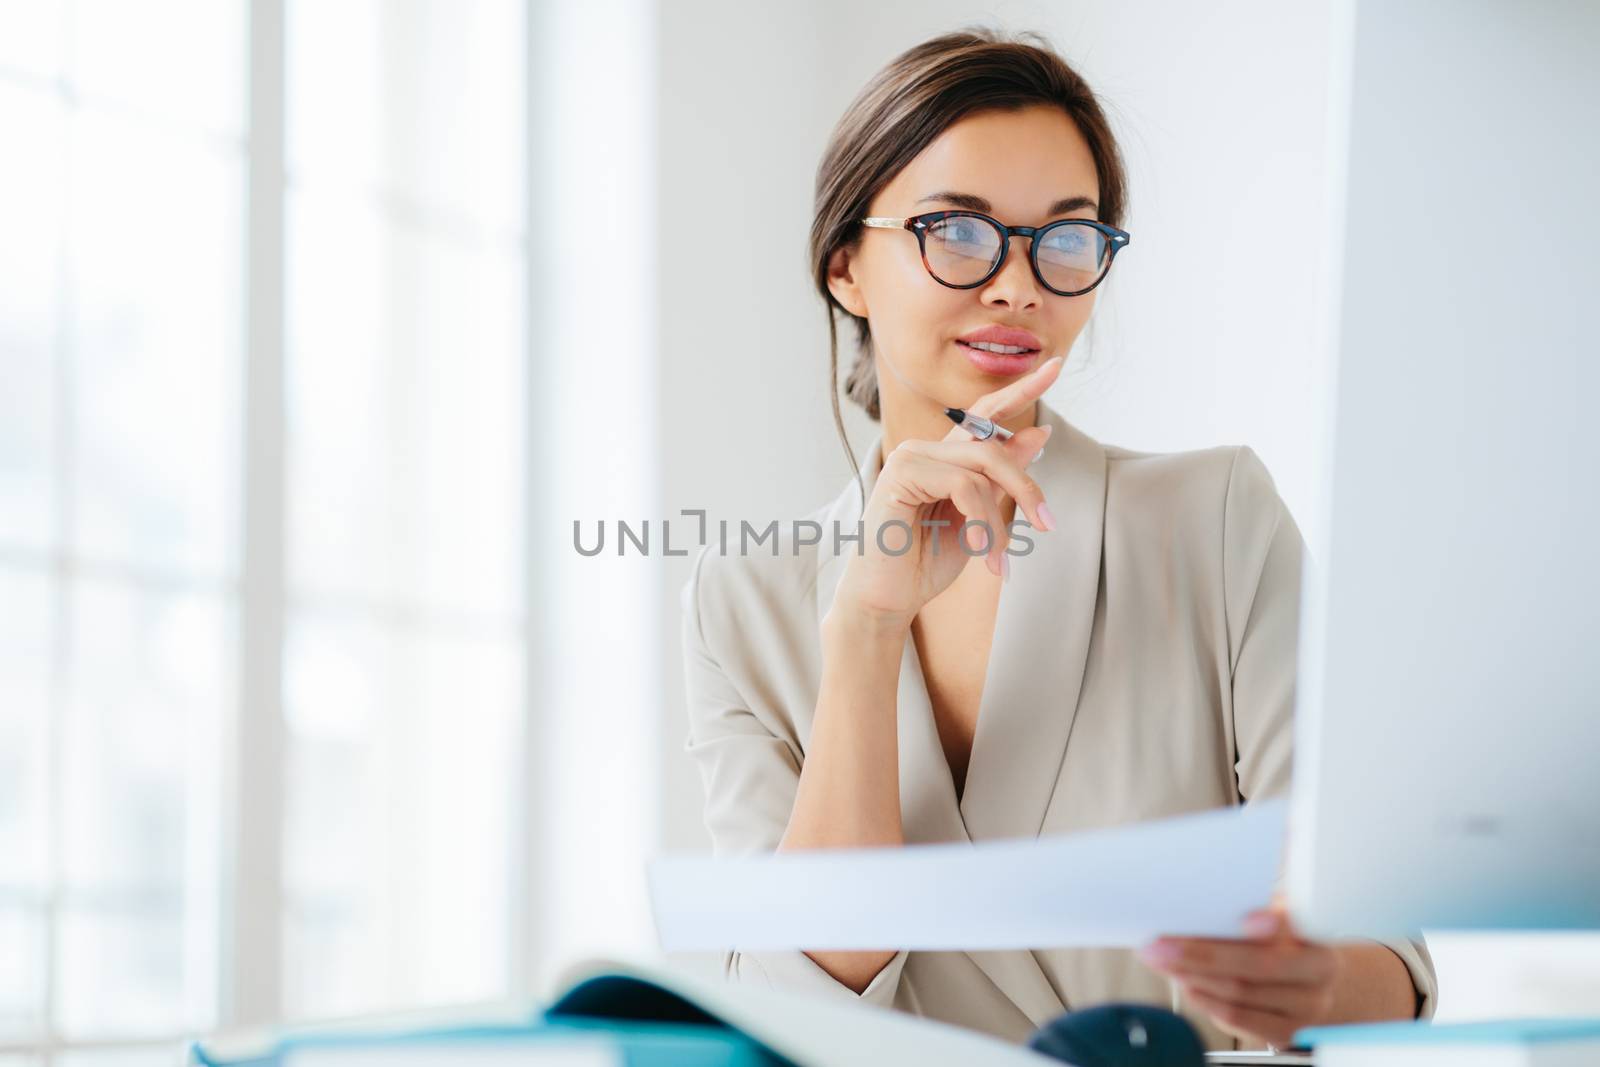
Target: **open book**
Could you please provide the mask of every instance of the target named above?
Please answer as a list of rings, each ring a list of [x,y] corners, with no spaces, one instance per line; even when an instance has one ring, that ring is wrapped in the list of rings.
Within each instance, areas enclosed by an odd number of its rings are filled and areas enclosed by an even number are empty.
[[[548,1008],[504,1006],[429,1018],[371,1020],[218,1038],[193,1045],[191,1063],[205,1067],[368,1067],[372,1065],[495,1067],[499,1065],[575,1067],[880,1067],[888,1063],[915,1063],[925,1067],[1045,1067],[1057,1061],[996,1038],[885,1008],[707,981],[659,965],[600,960],[571,968],[561,983],[562,992]]]

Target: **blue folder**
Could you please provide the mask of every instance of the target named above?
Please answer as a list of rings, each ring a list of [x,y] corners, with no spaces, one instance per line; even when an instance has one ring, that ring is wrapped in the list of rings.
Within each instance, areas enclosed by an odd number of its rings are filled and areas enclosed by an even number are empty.
[[[794,1067],[791,1061],[673,991],[632,974],[598,975],[578,983],[546,1010],[531,1013],[525,1022],[462,1023],[444,1026],[287,1030],[251,1049],[227,1049],[223,1043],[198,1042],[191,1046],[190,1062],[198,1067],[279,1067],[288,1053],[295,1049],[360,1050],[368,1063],[372,1052],[387,1047],[438,1047],[444,1059],[449,1049],[491,1043],[500,1048],[525,1047],[530,1052],[580,1044],[605,1047],[626,1067]]]
[[[1336,1045],[1463,1045],[1503,1044],[1522,1046],[1556,1042],[1593,1041],[1600,1047],[1600,1018],[1532,1018],[1448,1023],[1401,1021],[1305,1028],[1294,1034],[1295,1044],[1310,1047],[1326,1047]]]

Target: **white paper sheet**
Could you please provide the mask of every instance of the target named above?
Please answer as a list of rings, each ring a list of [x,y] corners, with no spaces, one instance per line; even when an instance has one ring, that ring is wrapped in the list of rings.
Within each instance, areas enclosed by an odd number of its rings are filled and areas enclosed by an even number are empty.
[[[1134,947],[1163,934],[1237,938],[1244,915],[1268,903],[1279,876],[1286,826],[1286,804],[1277,799],[1108,830],[1036,839],[878,849],[813,851],[732,858],[666,857],[651,864],[650,883],[657,928],[663,950],[877,949],[960,950],[1072,947]]]

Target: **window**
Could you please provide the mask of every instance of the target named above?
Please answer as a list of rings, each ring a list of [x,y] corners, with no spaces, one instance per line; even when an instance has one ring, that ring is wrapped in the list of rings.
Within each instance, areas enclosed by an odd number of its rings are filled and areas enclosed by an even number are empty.
[[[236,418],[242,362],[244,142],[237,71],[242,68],[239,11],[215,4],[140,12],[111,2],[74,5],[9,4],[0,33],[0,127],[6,131],[7,165],[0,172],[0,344],[7,386],[0,401],[0,593],[5,598],[4,672],[0,679],[0,855],[0,1041],[53,1048],[73,1041],[166,1034],[215,1022],[219,987],[219,747],[233,703],[240,471]],[[128,47],[157,50],[168,44],[170,63],[145,67],[128,61]],[[179,42],[160,39],[165,17],[189,19],[192,31]]]
[[[171,1062],[173,1041],[220,1024],[488,998],[516,991],[519,880],[528,862],[517,816],[526,709],[524,534],[526,8],[520,0],[382,2],[0,0],[0,293],[0,858],[0,1066]],[[264,754],[238,750],[261,736],[277,740]],[[264,666],[276,685],[248,684]]]
[[[512,818],[522,709],[523,263],[524,25],[517,1],[325,4],[292,0],[287,14],[285,454],[287,529],[283,708],[286,731],[283,1010],[292,1017],[350,1013],[398,1004],[485,999],[507,993],[510,946]]]

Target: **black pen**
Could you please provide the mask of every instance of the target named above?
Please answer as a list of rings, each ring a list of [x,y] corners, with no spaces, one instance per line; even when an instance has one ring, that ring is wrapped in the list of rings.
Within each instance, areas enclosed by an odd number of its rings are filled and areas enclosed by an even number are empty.
[[[945,413],[955,424],[966,430],[977,440],[987,440],[992,437],[1002,441],[1008,440],[1013,436],[1011,432],[1000,425],[986,418],[968,413],[959,408],[946,408]]]

